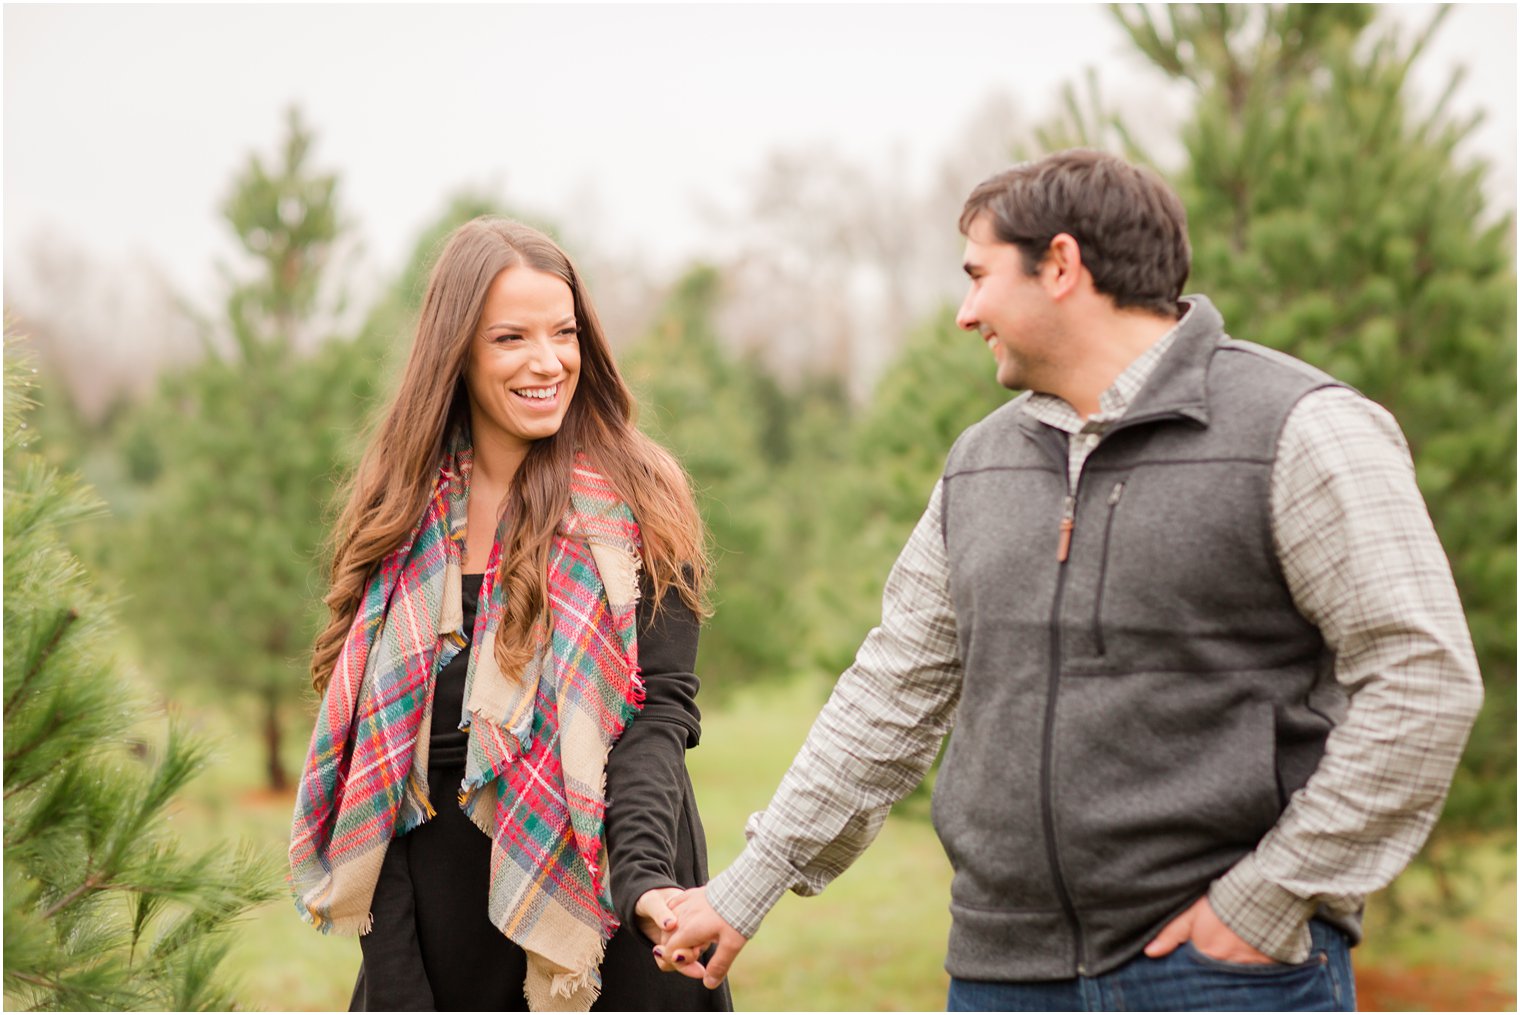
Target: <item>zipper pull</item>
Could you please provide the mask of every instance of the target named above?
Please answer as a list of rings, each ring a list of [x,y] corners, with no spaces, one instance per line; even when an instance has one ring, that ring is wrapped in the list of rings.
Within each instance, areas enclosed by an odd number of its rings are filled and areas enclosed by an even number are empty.
[[[1119,481],[1114,487],[1108,500],[1108,506],[1113,507],[1119,502],[1125,485],[1123,481]]]
[[[1075,497],[1068,495],[1065,499],[1062,516],[1060,522],[1060,532],[1057,555],[1058,562],[1063,563],[1068,559],[1074,525]]]

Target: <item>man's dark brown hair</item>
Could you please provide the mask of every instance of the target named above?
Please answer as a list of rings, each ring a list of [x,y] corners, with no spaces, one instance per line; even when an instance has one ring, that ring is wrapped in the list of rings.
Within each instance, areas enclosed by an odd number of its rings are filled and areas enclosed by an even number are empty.
[[[1075,148],[1015,166],[980,183],[967,199],[958,224],[964,234],[984,212],[997,240],[1019,246],[1027,273],[1035,274],[1054,236],[1066,232],[1078,242],[1083,263],[1092,274],[1096,290],[1111,297],[1116,308],[1140,308],[1172,318],[1191,267],[1185,211],[1178,196],[1156,174],[1103,152]]]

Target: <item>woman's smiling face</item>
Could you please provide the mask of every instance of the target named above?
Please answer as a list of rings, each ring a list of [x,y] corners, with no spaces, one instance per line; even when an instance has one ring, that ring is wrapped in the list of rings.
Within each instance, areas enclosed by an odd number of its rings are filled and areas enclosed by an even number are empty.
[[[559,432],[572,398],[580,371],[580,351],[572,288],[560,277],[521,265],[501,270],[490,284],[465,370],[474,442],[495,441],[522,447]]]

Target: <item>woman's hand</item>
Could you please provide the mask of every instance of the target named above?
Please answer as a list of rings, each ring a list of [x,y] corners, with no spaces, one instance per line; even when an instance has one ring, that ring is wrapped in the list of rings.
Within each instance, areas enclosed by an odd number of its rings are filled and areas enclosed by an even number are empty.
[[[672,898],[681,894],[683,890],[674,886],[648,890],[640,896],[635,908],[639,931],[657,946],[664,945],[669,934],[676,925],[675,917],[668,905]]]

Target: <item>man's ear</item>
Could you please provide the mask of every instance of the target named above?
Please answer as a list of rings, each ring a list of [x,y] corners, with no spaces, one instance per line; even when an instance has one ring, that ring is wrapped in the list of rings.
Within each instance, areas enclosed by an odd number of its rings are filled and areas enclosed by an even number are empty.
[[[1042,269],[1042,280],[1050,297],[1055,300],[1065,299],[1080,289],[1085,278],[1090,286],[1090,274],[1083,265],[1081,249],[1074,237],[1067,233],[1058,233],[1050,242]]]

